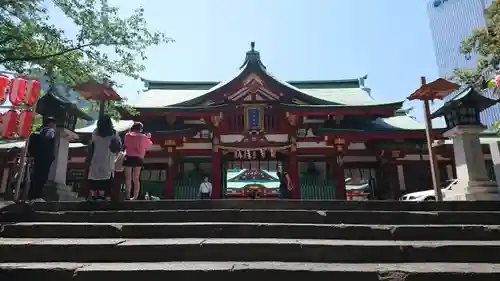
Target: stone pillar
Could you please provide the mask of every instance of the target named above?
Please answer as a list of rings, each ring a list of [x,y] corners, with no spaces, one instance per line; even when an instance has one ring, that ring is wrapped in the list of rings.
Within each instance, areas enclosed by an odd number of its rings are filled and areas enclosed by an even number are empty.
[[[220,199],[221,197],[221,189],[222,191],[221,182],[221,176],[222,156],[220,151],[218,147],[219,142],[217,137],[214,137],[213,147],[212,162],[212,194],[211,198],[214,199]]]
[[[68,167],[69,146],[69,142],[73,139],[77,139],[78,137],[76,134],[67,129],[61,128],[57,128],[56,132],[55,151],[55,158],[50,171],[48,180],[54,184],[58,196],[60,201],[73,201],[78,199],[78,194],[72,191],[71,188],[66,186],[66,178]],[[48,193],[50,194],[50,190]]]
[[[338,155],[333,156],[335,157],[334,161],[332,161],[333,167],[333,174],[335,182],[335,200],[345,200],[347,199],[346,188],[345,179],[344,168],[343,157]]]
[[[489,144],[492,161],[496,180],[499,191],[500,193],[500,140]]]
[[[459,125],[447,131],[443,135],[453,140],[453,145],[456,168],[458,182],[451,192],[445,196],[444,200],[500,200],[496,183],[489,180],[485,164],[484,157],[479,139],[479,133],[485,129],[481,126],[477,125]]]

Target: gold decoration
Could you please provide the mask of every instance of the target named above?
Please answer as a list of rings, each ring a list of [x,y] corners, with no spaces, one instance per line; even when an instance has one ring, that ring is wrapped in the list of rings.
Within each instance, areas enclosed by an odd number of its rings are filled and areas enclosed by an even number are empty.
[[[166,140],[164,143],[164,146],[176,146],[176,141],[174,140],[168,139],[170,140]]]

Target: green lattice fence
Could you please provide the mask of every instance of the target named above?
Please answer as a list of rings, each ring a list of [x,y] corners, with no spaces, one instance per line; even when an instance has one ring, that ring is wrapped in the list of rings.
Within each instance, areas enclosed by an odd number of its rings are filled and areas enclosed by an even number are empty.
[[[300,183],[301,199],[306,200],[330,200],[335,199],[335,188],[333,184],[329,183],[325,180],[321,180],[316,178],[301,178]]]

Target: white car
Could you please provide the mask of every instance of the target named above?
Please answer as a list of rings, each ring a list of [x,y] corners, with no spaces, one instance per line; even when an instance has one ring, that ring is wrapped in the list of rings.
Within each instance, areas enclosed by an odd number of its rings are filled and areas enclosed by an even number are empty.
[[[401,199],[401,201],[434,201],[436,200],[435,193],[434,189],[430,190],[416,192],[405,194]],[[443,197],[447,197],[445,196],[450,193],[452,189],[452,187],[458,183],[458,179],[452,179],[454,180],[450,180],[446,181],[445,187],[441,189],[442,191]]]

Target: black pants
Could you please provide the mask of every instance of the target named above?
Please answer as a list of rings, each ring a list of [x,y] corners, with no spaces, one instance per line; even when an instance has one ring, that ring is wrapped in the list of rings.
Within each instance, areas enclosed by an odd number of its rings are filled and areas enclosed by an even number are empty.
[[[291,193],[286,186],[280,186],[280,190],[279,188],[280,194],[280,198],[283,199],[291,199]]]
[[[35,199],[43,198],[43,188],[47,182],[52,162],[35,162],[33,169],[33,174],[31,181],[31,185],[29,190],[28,197],[30,200]]]
[[[200,196],[200,198],[204,200],[209,199],[210,199],[210,193],[201,193]]]

